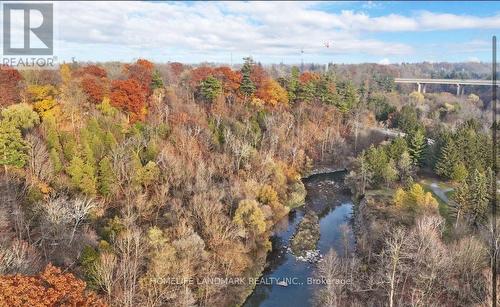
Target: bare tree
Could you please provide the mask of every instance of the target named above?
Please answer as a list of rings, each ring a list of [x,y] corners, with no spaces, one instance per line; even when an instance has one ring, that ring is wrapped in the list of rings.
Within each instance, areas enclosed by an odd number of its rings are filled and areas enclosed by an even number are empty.
[[[403,279],[404,269],[404,262],[408,259],[408,255],[406,253],[406,249],[408,245],[407,231],[402,228],[397,228],[385,241],[385,247],[381,254],[384,271],[385,279],[389,285],[388,289],[389,305],[391,307],[395,306],[394,300],[397,290],[399,282]]]

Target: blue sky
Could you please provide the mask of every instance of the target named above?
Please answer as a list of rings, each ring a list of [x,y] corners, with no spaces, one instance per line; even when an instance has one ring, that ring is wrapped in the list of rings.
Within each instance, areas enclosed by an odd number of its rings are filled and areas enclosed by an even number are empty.
[[[64,2],[55,4],[56,11],[54,15],[57,30],[56,53],[61,60],[98,61],[118,60],[127,61],[142,57],[161,62],[176,61],[188,63],[213,62],[238,63],[245,56],[251,55],[255,60],[265,63],[290,63],[311,62],[358,63],[362,62],[387,63],[437,61],[489,61],[491,56],[491,36],[500,33],[500,3],[495,2],[158,2]]]

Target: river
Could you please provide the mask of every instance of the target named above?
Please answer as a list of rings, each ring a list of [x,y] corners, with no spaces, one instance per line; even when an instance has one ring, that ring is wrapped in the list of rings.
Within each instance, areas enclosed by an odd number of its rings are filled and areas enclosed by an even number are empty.
[[[267,264],[262,276],[253,292],[247,299],[243,306],[248,307],[312,306],[311,301],[316,285],[308,283],[308,278],[314,278],[315,264],[296,260],[294,255],[287,251],[288,243],[307,210],[314,210],[320,219],[320,238],[317,246],[323,256],[332,248],[340,255],[343,255],[346,249],[341,230],[341,225],[346,224],[350,226],[353,205],[349,191],[344,188],[343,183],[345,171],[314,175],[303,180],[307,191],[306,202],[304,206],[291,212],[290,214],[277,224],[274,234],[271,239],[273,248],[267,257]],[[348,249],[352,248],[354,240],[351,230],[348,234]],[[288,286],[278,285],[283,281],[287,281]]]

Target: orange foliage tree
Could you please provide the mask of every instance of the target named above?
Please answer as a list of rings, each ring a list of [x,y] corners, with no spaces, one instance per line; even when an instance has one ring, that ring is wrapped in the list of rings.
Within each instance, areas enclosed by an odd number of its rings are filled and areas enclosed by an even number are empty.
[[[223,88],[225,93],[228,94],[239,93],[238,88],[239,89],[242,77],[241,72],[237,71],[234,71],[228,67],[219,67],[214,69],[213,73],[216,78],[222,82]]]
[[[250,75],[251,80],[254,84],[257,90],[259,90],[264,84],[268,78],[266,71],[265,71],[261,65],[253,65],[252,68]]]
[[[131,121],[141,120],[144,118],[146,111],[145,102],[146,104],[146,94],[142,86],[137,80],[133,79],[128,79],[126,80],[116,80],[112,81],[110,97],[112,105],[121,109],[125,111],[131,115]]]
[[[143,91],[147,96],[151,95],[152,91],[151,85],[152,81],[152,76],[154,68],[154,64],[147,60],[143,59],[139,59],[133,64],[129,65],[125,65],[125,70],[128,75],[129,79],[133,79],[137,81],[141,87]]]
[[[0,306],[31,306],[35,307],[50,306],[108,306],[94,293],[86,290],[86,283],[70,273],[64,273],[58,268],[49,264],[41,274],[33,276],[19,275],[12,275],[0,276]]]
[[[20,93],[19,82],[23,79],[19,72],[15,69],[8,66],[0,66],[0,106],[7,106],[19,102],[20,97]]]
[[[312,72],[305,72],[300,75],[299,80],[301,84],[306,84],[310,82],[315,82],[319,80],[320,79],[320,75],[318,73]]]
[[[268,78],[263,83],[256,93],[256,97],[273,106],[280,104],[284,104],[284,105],[288,104],[288,94],[285,89],[278,84],[274,79]]]

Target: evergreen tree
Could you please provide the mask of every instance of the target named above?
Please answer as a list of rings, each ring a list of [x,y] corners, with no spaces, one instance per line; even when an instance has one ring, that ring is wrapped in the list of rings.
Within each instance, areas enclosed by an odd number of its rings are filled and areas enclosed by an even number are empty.
[[[155,70],[152,75],[151,87],[154,91],[154,89],[163,88],[164,86],[163,80],[158,70]]]
[[[80,187],[82,180],[84,176],[83,167],[84,169],[84,161],[77,155],[75,155],[72,160],[71,160],[69,165],[66,170],[71,179],[71,180],[75,187]]]
[[[245,62],[241,70],[242,75],[242,79],[240,87],[240,90],[246,98],[252,96],[256,89],[255,85],[254,84],[251,79],[251,73],[254,63],[251,57],[244,58]]]
[[[67,169],[67,173],[70,175],[73,185],[86,194],[92,195],[96,194],[96,181],[95,171],[93,167],[88,163],[82,159],[78,156],[75,156],[71,161]]]
[[[426,139],[424,134],[421,129],[418,129],[407,135],[408,153],[410,154],[412,161],[415,166],[420,166],[421,163],[424,157],[426,145]]]
[[[359,99],[355,88],[352,83],[348,82],[339,82],[337,85],[337,91],[339,98],[339,102],[338,100],[337,106],[342,113],[345,113],[357,105],[358,99]]]
[[[471,221],[473,225],[478,225],[486,221],[487,217],[489,200],[489,189],[488,180],[487,176],[483,173],[476,169],[472,175],[470,179],[469,186],[469,193],[471,201],[471,207],[469,211]]]
[[[200,89],[201,95],[205,100],[209,102],[213,102],[216,98],[220,96],[222,92],[222,85],[220,81],[212,76],[209,76],[201,82]]]
[[[53,166],[55,172],[58,173],[61,171],[62,171],[63,166],[60,158],[58,152],[54,149],[56,148],[52,148],[49,153],[49,156]]]
[[[438,159],[435,168],[435,173],[447,179],[451,179],[452,175],[455,165],[458,165],[460,162],[458,151],[458,149],[453,139],[449,138],[441,149],[438,155]]]
[[[111,160],[106,155],[99,163],[98,180],[99,188],[99,192],[104,196],[108,196],[112,193],[114,186],[115,180],[115,176],[112,167]]]
[[[413,182],[413,177],[412,179],[413,171],[413,164],[410,156],[407,150],[406,150],[401,154],[400,158],[397,163],[397,168],[399,172],[400,181],[406,186],[410,186]]]
[[[460,182],[466,179],[468,175],[468,172],[465,166],[462,162],[455,164],[452,170],[451,177],[451,179],[455,181]]]
[[[486,174],[476,169],[468,176],[466,181],[462,182],[456,191],[453,197],[454,203],[454,208],[457,220],[463,216],[471,225],[478,226],[485,222],[487,218],[488,212],[490,181]]]

